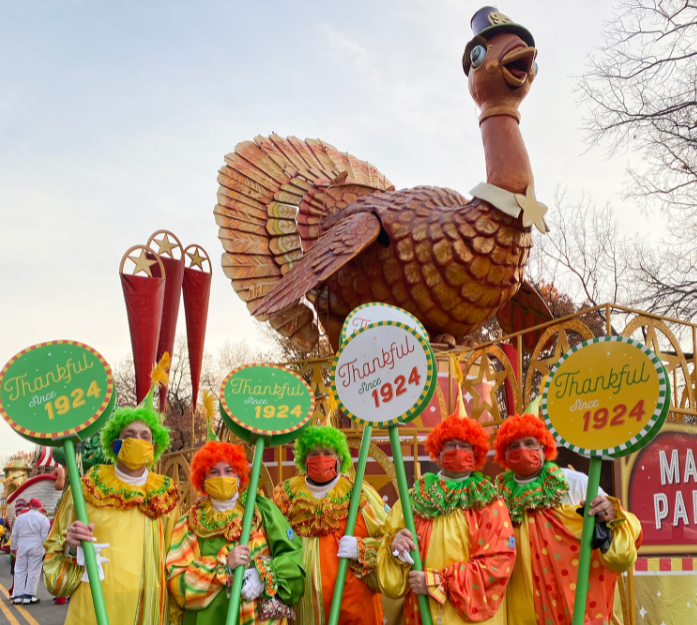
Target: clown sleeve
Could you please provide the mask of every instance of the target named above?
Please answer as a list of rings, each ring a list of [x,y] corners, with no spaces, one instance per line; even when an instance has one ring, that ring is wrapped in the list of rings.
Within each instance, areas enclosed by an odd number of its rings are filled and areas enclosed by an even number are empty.
[[[302,543],[300,538],[295,535],[288,522],[279,509],[273,502],[259,495],[256,500],[256,506],[262,516],[264,529],[272,557],[270,561],[257,558],[254,564],[265,586],[261,596],[266,599],[276,596],[286,605],[291,606],[298,602],[304,593],[305,579],[305,572],[302,566]]]
[[[62,498],[48,537],[44,544],[46,554],[43,566],[45,586],[52,595],[58,597],[66,597],[74,593],[81,582],[81,578],[84,572],[84,567],[77,564],[75,557],[69,554],[66,538],[67,528],[76,520],[71,490],[69,486]]]
[[[375,489],[365,482],[362,486],[362,493],[365,498],[365,504],[361,509],[361,517],[367,531],[368,537],[357,537],[358,560],[349,560],[349,567],[356,576],[364,581],[372,591],[379,592],[379,587],[376,572],[378,551],[384,534],[384,523],[387,516],[385,504]]]
[[[285,480],[285,481],[277,485],[274,489],[272,496],[273,503],[278,507],[283,515],[286,516],[290,505],[290,498],[286,490],[289,480]]]
[[[189,526],[187,514],[179,519],[173,530],[166,562],[167,580],[169,590],[176,603],[183,608],[197,610],[207,607],[227,582],[227,574],[225,570],[229,545],[223,547],[217,556],[201,556],[197,537]]]
[[[637,550],[641,545],[643,534],[640,521],[635,515],[621,507],[619,500],[612,497],[608,497],[614,506],[617,518],[607,524],[612,532],[612,543],[607,553],[603,554],[598,550],[598,556],[604,568],[611,572],[618,574],[625,572],[634,566],[637,558]],[[583,527],[583,517],[576,513],[576,506],[565,505],[559,509],[564,526],[580,541]]]
[[[398,599],[404,597],[410,589],[408,581],[408,574],[411,568],[410,564],[403,563],[397,558],[392,555],[392,542],[396,533],[405,528],[405,524],[402,510],[401,501],[398,501],[387,516],[384,526],[384,536],[377,553],[377,580],[381,592],[391,599]]]
[[[444,588],[445,595],[462,619],[471,622],[477,622],[487,620],[494,616],[502,603],[505,590],[513,570],[516,555],[514,533],[507,508],[501,499],[497,499],[478,511],[474,510],[464,511],[470,536],[469,562],[455,562],[439,572],[426,571],[427,575],[426,579],[428,586],[440,586]],[[439,585],[438,575],[442,578],[443,583]],[[434,584],[429,584],[430,577],[434,578]]]
[[[178,503],[165,517],[166,528],[165,531],[165,544],[164,553],[165,561],[171,545],[173,533],[177,523],[181,516],[181,509]],[[170,625],[178,625],[182,623],[184,614],[182,609],[177,602],[172,592],[168,592],[168,606]]]

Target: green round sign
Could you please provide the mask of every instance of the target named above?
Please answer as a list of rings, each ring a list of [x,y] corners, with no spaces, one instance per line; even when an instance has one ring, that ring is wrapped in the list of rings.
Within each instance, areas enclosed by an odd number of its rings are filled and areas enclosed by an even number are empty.
[[[112,372],[108,364],[96,350],[84,344],[73,341],[53,341],[32,346],[15,355],[0,372],[0,414],[18,434],[31,441],[50,446],[59,445],[63,439],[83,440],[96,431],[111,414],[115,404],[116,396]]]
[[[267,445],[281,445],[294,440],[305,426],[309,424],[315,405],[314,396],[310,387],[302,377],[281,367],[265,364],[252,364],[239,367],[230,372],[222,383],[220,395],[221,415],[226,426],[234,433],[245,441],[252,442],[261,437]]]

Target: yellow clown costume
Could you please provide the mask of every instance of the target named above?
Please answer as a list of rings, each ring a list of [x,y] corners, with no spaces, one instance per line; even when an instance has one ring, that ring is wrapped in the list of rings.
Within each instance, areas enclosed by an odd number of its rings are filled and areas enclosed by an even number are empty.
[[[538,476],[522,481],[510,470],[498,475],[497,482],[509,509],[514,528],[518,554],[507,595],[507,609],[508,625],[571,625],[573,615],[583,519],[577,512],[580,501],[571,497],[567,474],[579,476],[576,472],[565,472],[548,459]],[[612,532],[612,542],[605,554],[596,548],[592,552],[588,591],[584,621],[596,625],[609,625],[613,607],[615,585],[618,575],[633,567],[642,538],[641,524],[636,517],[621,507],[618,500],[610,498],[617,517],[606,524]],[[534,437],[542,444],[547,459],[557,457],[553,438],[542,422],[532,414],[509,417],[499,429],[496,441],[496,461],[506,467],[506,451],[511,442],[524,438]]]
[[[476,469],[460,480],[428,473],[416,482],[410,493],[410,503],[413,513],[433,621],[445,625],[457,625],[468,622],[481,622],[493,625],[505,625],[504,597],[516,556],[512,525],[506,507],[493,483]],[[398,502],[391,511],[385,524],[385,538],[378,554],[378,578],[382,591],[393,600],[405,596],[404,622],[413,625],[421,624],[416,593],[411,590],[408,578],[411,567],[393,554],[392,542],[397,533],[405,528],[402,503]],[[453,414],[429,433],[426,449],[434,460],[438,458],[444,443],[449,440],[467,441],[473,445],[475,461],[474,469],[482,468],[488,449],[488,436],[476,421]]]
[[[166,625],[171,622],[179,622],[182,614],[175,603],[169,600],[165,578],[165,560],[174,526],[180,515],[177,485],[168,477],[149,472],[145,467],[141,476],[134,478],[112,465],[96,465],[82,479],[82,488],[89,522],[95,524],[94,534],[98,563],[103,572],[102,586],[108,618],[111,623],[121,625]],[[58,597],[70,596],[66,625],[96,625],[96,617],[80,547],[75,554],[66,541],[66,532],[76,519],[72,493],[68,488],[63,496],[48,538],[45,543],[44,582],[50,593]],[[147,458],[150,466],[169,445],[169,435],[152,406],[153,389],[138,408],[117,409],[102,430],[101,441],[107,458],[132,466],[138,462],[137,458]],[[153,445],[137,439],[121,438],[119,434],[135,422],[143,423],[151,430]],[[149,454],[142,452],[149,447]]]

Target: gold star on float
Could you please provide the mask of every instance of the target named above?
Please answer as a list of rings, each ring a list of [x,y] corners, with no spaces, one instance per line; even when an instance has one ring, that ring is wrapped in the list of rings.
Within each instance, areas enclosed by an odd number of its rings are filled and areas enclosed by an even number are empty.
[[[158,261],[154,260],[151,260],[147,258],[145,250],[141,249],[139,257],[129,256],[128,258],[135,263],[134,275],[142,271],[148,275],[148,276],[152,277],[152,273],[150,267]]]
[[[194,253],[188,252],[187,253],[191,260],[191,267],[198,266],[202,271],[203,269],[202,263],[207,259],[201,256],[200,257],[198,248],[195,248]]]
[[[161,241],[155,240],[158,246],[158,253],[161,257],[164,254],[169,254],[172,258],[173,256],[172,250],[176,247],[176,243],[172,242],[168,239],[168,236],[165,232],[164,237]]]
[[[523,210],[522,224],[526,227],[534,224],[541,233],[546,234],[548,230],[544,217],[548,209],[547,206],[537,201],[532,185],[528,185],[526,194],[515,194],[516,201]]]
[[[478,373],[475,378],[465,378],[463,381],[463,389],[467,391],[473,398],[471,418],[478,420],[481,414],[485,411],[489,412],[495,419],[500,418],[498,405],[495,399],[497,390],[504,382],[507,376],[506,370],[497,371],[493,368],[488,355],[485,351],[481,356]],[[493,385],[486,392],[482,392],[489,384]]]

